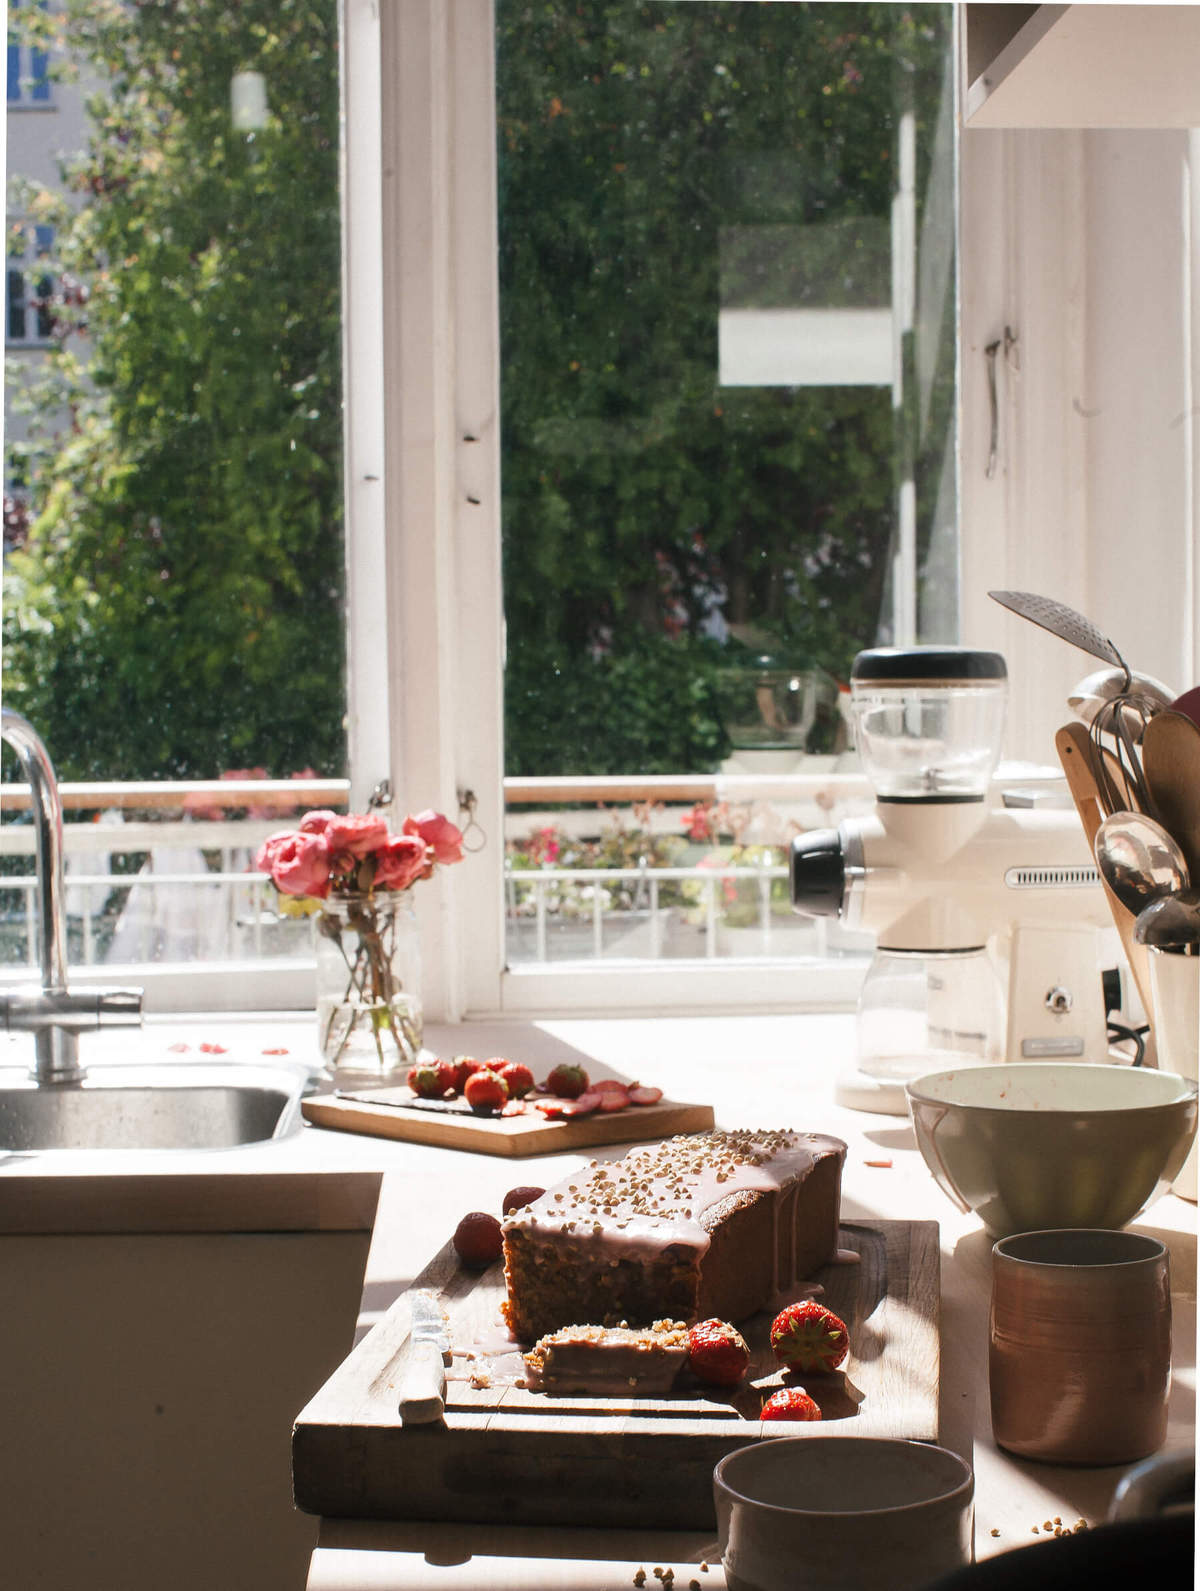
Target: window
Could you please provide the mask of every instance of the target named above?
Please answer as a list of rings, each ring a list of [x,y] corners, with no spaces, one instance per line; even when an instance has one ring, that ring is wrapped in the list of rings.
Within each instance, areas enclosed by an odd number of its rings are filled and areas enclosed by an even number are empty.
[[[7,50],[7,100],[9,107],[45,107],[51,103],[51,81],[49,73],[49,51],[14,39],[10,34]],[[7,0],[10,13],[29,0]],[[38,0],[39,8],[45,11],[47,0]]]
[[[390,778],[399,804],[471,805],[485,847],[420,899],[427,1008],[436,1015],[749,1005],[762,1010],[843,1003],[854,997],[854,969],[841,964],[661,964],[615,955],[585,974],[575,963],[517,966],[506,940],[502,417],[505,401],[500,288],[494,30],[508,10],[484,0],[343,0],[342,21],[346,183],[343,200],[349,686],[346,725],[353,806]],[[916,458],[897,447],[886,464],[891,537],[878,609],[898,639],[930,632],[929,595],[957,590],[960,637],[1006,651],[1014,684],[1009,753],[1045,763],[1067,690],[1088,664],[987,602],[989,586],[1019,586],[1068,599],[1111,629],[1139,666],[1184,684],[1200,675],[1195,618],[1192,426],[1174,420],[1193,412],[1185,307],[1192,285],[1178,201],[1194,189],[1195,151],[1186,136],[1114,132],[965,132],[961,147],[960,510],[952,513],[954,465],[944,446],[929,452],[910,507],[893,463]],[[745,235],[724,238],[727,294],[716,303],[711,332],[733,402],[765,390],[794,404],[824,390],[825,360],[765,371],[788,382],[777,390],[763,379],[760,311],[864,312],[856,321],[823,322],[840,364],[839,402],[886,397],[875,287],[885,251],[868,228],[830,233],[830,246],[853,241],[869,264],[848,302],[748,303],[732,284],[757,266],[779,220],[748,211],[756,182],[733,183]],[[251,707],[244,679],[211,687],[212,724],[237,725]],[[720,588],[707,569],[677,596],[685,627]],[[298,482],[275,462],[245,480],[272,500]],[[510,776],[508,790],[535,810],[549,803],[534,772]],[[327,568],[340,564],[332,516],[322,515],[316,542]],[[1126,576],[1129,525],[1147,558],[1136,590]],[[161,526],[150,512],[139,520],[139,553],[154,553]],[[1164,247],[1138,251],[1137,240],[1170,215]],[[932,390],[914,343],[909,394]],[[931,548],[952,574],[921,586]],[[288,523],[305,522],[313,492],[299,491]],[[945,279],[940,293],[920,287],[920,301],[955,307]],[[666,6],[582,7],[666,17]],[[231,999],[227,973],[210,975],[215,1001]],[[230,522],[252,529],[242,500],[229,501]],[[246,433],[245,411],[230,403],[231,431]],[[130,621],[123,633],[133,653],[145,627]],[[321,638],[341,652],[340,627],[331,620]],[[321,52],[331,84],[335,52],[327,35]],[[1121,432],[1141,425],[1132,462]],[[734,7],[678,5],[670,10],[720,13]],[[989,406],[988,370],[997,374],[997,406]],[[994,418],[999,462],[988,470]],[[523,644],[509,615],[513,660]],[[263,928],[248,908],[240,930]]]
[[[564,779],[558,807],[509,817],[508,963],[583,956],[826,955],[833,949],[818,926],[791,916],[784,873],[789,833],[831,819],[811,800],[640,801],[641,815],[580,814],[574,776],[709,775],[730,779],[833,773],[851,763],[843,698],[854,654],[866,645],[952,640],[957,632],[952,9],[859,5],[561,5],[535,12],[514,0],[496,4],[506,774]]]
[[[369,113],[350,132],[349,236],[373,221],[387,241],[376,302],[351,294],[349,311],[384,329],[389,362],[362,396],[387,401],[379,449],[360,455],[355,477],[364,498],[381,463],[388,488],[383,537],[392,664],[391,758],[377,745],[365,764],[395,770],[402,787],[472,790],[488,847],[446,882],[447,911],[423,902],[431,1007],[449,1013],[584,1008],[611,1013],[641,1008],[700,1010],[711,1000],[787,1009],[853,998],[851,983],[824,976],[809,986],[791,970],[712,966],[689,982],[680,968],[547,969],[533,974],[504,970],[503,873],[495,837],[503,830],[500,665],[499,351],[496,340],[494,133],[488,44],[493,20],[486,0],[442,10],[421,0],[381,10],[378,36],[369,3],[347,3],[348,34],[380,39],[379,53],[348,78],[349,104],[369,104],[369,87],[381,96],[382,140],[372,140]],[[1148,520],[1134,484],[1140,472],[1117,430],[1084,414],[1098,354],[1120,328],[1125,413],[1149,390],[1165,392],[1142,334],[1155,313],[1175,326],[1170,389],[1190,414],[1179,360],[1188,290],[1179,200],[1190,171],[1186,134],[1168,151],[1157,134],[1030,130],[966,133],[961,158],[961,408],[959,636],[1006,653],[1012,682],[1008,755],[1047,766],[1069,691],[1089,661],[989,602],[990,587],[1020,587],[1062,597],[1118,631],[1123,614],[1163,678],[1200,677],[1191,594],[1181,601],[1177,576],[1191,568],[1194,518],[1176,487],[1189,479],[1190,426],[1158,429],[1163,470],[1145,484],[1157,504],[1171,482],[1172,510]],[[1123,517],[1144,527],[1160,554],[1145,570],[1157,599],[1119,597]],[[989,470],[991,427],[986,349],[1009,325],[1017,340],[997,370],[999,462]],[[1145,218],[1129,227],[1152,169],[1154,198],[1145,203],[1180,245],[1133,255]],[[404,694],[404,681],[421,680],[418,701]],[[395,186],[381,182],[381,168],[402,174]]]
[[[141,963],[135,982],[176,986],[155,999],[181,1005],[311,1002],[311,924],[270,911],[272,899],[248,868],[258,844],[304,803],[330,805],[345,800],[345,740],[337,0],[129,7],[100,0],[59,0],[47,10],[59,116],[9,118],[10,240],[6,333],[38,356],[11,360],[6,395],[7,478],[30,502],[6,501],[4,698],[42,733],[62,783],[89,786],[68,805],[68,924],[72,962],[114,982],[113,967]],[[28,828],[6,800],[0,904],[0,963],[27,965],[33,954]],[[265,85],[249,120],[234,115],[235,81],[243,70]],[[52,324],[47,277],[51,246],[56,274]],[[255,790],[255,775],[279,780],[283,790]],[[170,788],[211,780],[214,792]]]
[[[49,341],[54,332],[53,294],[55,281],[48,271],[38,269],[36,261],[48,259],[53,249],[54,228],[43,225],[9,228],[9,252],[6,276],[6,341],[10,344],[43,344]]]

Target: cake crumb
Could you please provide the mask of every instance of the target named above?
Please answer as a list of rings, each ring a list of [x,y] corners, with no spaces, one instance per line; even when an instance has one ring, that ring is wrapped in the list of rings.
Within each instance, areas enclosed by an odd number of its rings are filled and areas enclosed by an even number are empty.
[[[889,1158],[881,1159],[868,1159],[864,1161],[864,1165],[868,1167],[889,1169],[893,1168],[893,1160]]]
[[[632,1583],[636,1587],[644,1587],[646,1580],[646,1572],[644,1567],[639,1567],[634,1574]]]
[[[996,1527],[992,1527],[990,1531],[990,1535],[994,1538],[999,1537],[1000,1533],[999,1529]]]

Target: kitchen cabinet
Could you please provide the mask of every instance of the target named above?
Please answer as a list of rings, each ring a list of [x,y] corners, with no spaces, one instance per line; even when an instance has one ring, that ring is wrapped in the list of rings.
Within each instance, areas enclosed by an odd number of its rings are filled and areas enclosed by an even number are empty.
[[[963,5],[960,76],[963,123],[968,128],[1185,128],[1200,124],[1200,5],[1031,5],[978,3]]]
[[[304,1581],[317,1527],[291,1505],[290,1434],[295,1413],[352,1346],[379,1184],[379,1174],[231,1173],[18,1177],[0,1178],[0,1274],[4,1279],[0,1326],[0,1510],[5,1584],[34,1591],[75,1591],[84,1586],[135,1591],[295,1591]]]

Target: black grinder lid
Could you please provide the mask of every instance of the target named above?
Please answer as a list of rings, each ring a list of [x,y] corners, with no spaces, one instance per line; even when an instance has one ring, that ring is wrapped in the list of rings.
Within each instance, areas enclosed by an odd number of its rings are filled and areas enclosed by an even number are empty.
[[[958,647],[922,646],[911,648],[876,648],[860,651],[854,661],[851,673],[851,685],[870,683],[888,684],[913,683],[944,684],[983,683],[1007,680],[1006,662],[1000,653]]]

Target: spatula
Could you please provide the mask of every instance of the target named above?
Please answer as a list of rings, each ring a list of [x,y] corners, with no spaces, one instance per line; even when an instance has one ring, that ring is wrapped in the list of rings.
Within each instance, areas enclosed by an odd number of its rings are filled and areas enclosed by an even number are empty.
[[[1097,751],[1084,725],[1076,720],[1061,727],[1055,737],[1056,749],[1090,849],[1094,843],[1097,831],[1106,814],[1097,779]],[[1149,954],[1145,946],[1139,944],[1134,937],[1135,915],[1123,905],[1102,878],[1101,882],[1145,1013],[1152,1021],[1153,1009],[1149,971]]]
[[[1192,878],[1200,881],[1200,726],[1184,713],[1168,710],[1154,715],[1146,725],[1142,748],[1143,773],[1157,816],[1182,849]]]
[[[1005,607],[1094,656],[1123,670],[1122,690],[1128,691],[1131,679],[1131,671],[1113,643],[1086,617],[1062,602],[1030,592],[1007,590],[990,590],[987,595]]]

